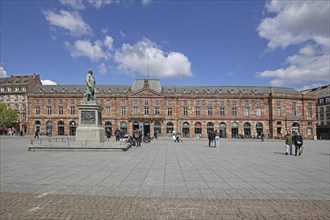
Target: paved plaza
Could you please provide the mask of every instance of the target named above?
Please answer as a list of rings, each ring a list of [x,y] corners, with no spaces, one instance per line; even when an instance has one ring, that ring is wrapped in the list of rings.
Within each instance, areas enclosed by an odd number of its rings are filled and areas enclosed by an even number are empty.
[[[96,151],[27,151],[27,147],[30,142],[29,138],[9,137],[0,137],[1,169],[0,219],[330,219],[330,187],[329,166],[330,150],[329,141],[305,141],[303,156],[284,156],[284,140],[265,140],[221,139],[221,149],[209,148],[207,139],[188,139],[181,143],[173,143],[172,139],[156,140],[149,144],[144,144],[136,149],[130,149],[126,152]],[[118,145],[119,143],[112,140],[106,145]]]

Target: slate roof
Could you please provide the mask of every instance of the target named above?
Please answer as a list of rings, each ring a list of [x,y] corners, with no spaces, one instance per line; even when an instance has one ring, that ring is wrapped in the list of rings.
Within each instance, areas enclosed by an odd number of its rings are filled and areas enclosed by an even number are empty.
[[[330,84],[328,85],[315,88],[302,91],[302,93],[307,94],[315,95],[316,97],[317,98],[330,97]]]
[[[175,94],[173,93],[183,94],[188,93],[203,94],[208,94],[221,93],[225,94],[234,93],[232,94],[245,93],[249,94],[253,93],[266,94],[270,93],[271,90],[273,94],[300,94],[302,93],[292,88],[280,87],[258,86],[161,86],[159,79],[148,79],[149,88],[159,93],[163,92],[164,93]],[[144,79],[138,79],[134,81],[133,85],[96,85],[97,93],[117,93],[126,93],[130,90],[133,92],[137,91],[143,88],[144,84]],[[85,85],[41,85],[34,88],[32,92],[37,93],[43,92],[44,93],[64,92],[71,93],[83,93],[86,87]]]

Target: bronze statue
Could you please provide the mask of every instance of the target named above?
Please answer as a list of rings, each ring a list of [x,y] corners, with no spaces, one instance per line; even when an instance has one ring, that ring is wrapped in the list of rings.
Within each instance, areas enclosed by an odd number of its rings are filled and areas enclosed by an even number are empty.
[[[95,87],[96,81],[93,75],[93,73],[91,69],[89,69],[86,78],[86,82],[87,88],[85,90],[84,97],[84,101],[87,102],[92,101],[96,101],[96,91]]]

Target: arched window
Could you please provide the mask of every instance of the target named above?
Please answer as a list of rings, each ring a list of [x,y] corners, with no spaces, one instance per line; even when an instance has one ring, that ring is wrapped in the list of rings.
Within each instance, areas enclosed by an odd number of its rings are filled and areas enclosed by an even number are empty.
[[[76,133],[76,122],[75,121],[71,121],[69,124],[69,135],[73,135],[73,137]]]
[[[202,134],[202,124],[200,122],[196,122],[195,125],[195,135],[199,135]]]
[[[166,132],[168,135],[172,135],[172,134],[174,130],[174,126],[172,122],[168,122],[166,125]]]
[[[247,138],[251,138],[251,124],[249,122],[245,122],[247,123],[244,123],[244,137]]]
[[[182,125],[182,136],[185,137],[189,137],[190,133],[189,128],[189,123],[188,122],[184,122]]]
[[[263,134],[263,124],[260,122],[259,121],[256,125],[257,138],[259,138],[261,134],[262,132]]]
[[[161,123],[159,121],[155,121],[154,124],[154,134],[158,133],[158,135],[161,134]]]
[[[41,122],[38,120],[36,120],[34,124],[35,131],[38,130],[39,130],[40,133]]]
[[[105,128],[106,130],[109,129],[112,133],[112,123],[110,121],[106,121],[105,124]]]
[[[64,135],[65,127],[64,126],[64,122],[63,121],[59,121],[58,124],[58,135]]]
[[[51,122],[50,120],[46,122],[46,135],[51,136],[52,134],[52,120]]]
[[[207,133],[214,131],[214,123],[210,122],[208,122],[207,125]]]
[[[232,138],[238,138],[238,125],[239,127],[238,123],[234,122],[233,124],[232,122]]]
[[[226,130],[226,124],[223,122],[222,121],[219,125],[220,137],[222,138],[226,138],[227,137]]]

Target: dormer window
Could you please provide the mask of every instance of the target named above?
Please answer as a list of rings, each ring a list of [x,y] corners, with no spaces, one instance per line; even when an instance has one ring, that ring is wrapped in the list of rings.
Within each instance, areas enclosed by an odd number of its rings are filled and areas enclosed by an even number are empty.
[[[170,93],[171,93],[171,89],[167,89],[167,92]]]
[[[69,90],[66,88],[62,88],[62,92],[67,92]]]
[[[51,88],[51,92],[56,92],[56,89],[55,88]]]
[[[126,93],[127,91],[126,87],[125,89],[124,87],[123,92]]]
[[[25,91],[27,90],[27,87],[23,87],[22,90]]]
[[[11,90],[10,86],[9,88],[8,86],[7,91],[10,92]]]
[[[194,92],[197,93],[198,93],[198,89],[195,89]]]
[[[108,90],[109,93],[112,93],[113,90],[110,88]]]
[[[4,88],[1,88],[1,92],[4,92]]]
[[[185,93],[186,93],[186,89],[183,89],[182,92]]]
[[[40,92],[44,92],[46,90],[44,88],[40,88],[39,90]]]
[[[210,93],[210,89],[208,89],[207,88],[206,93]]]

